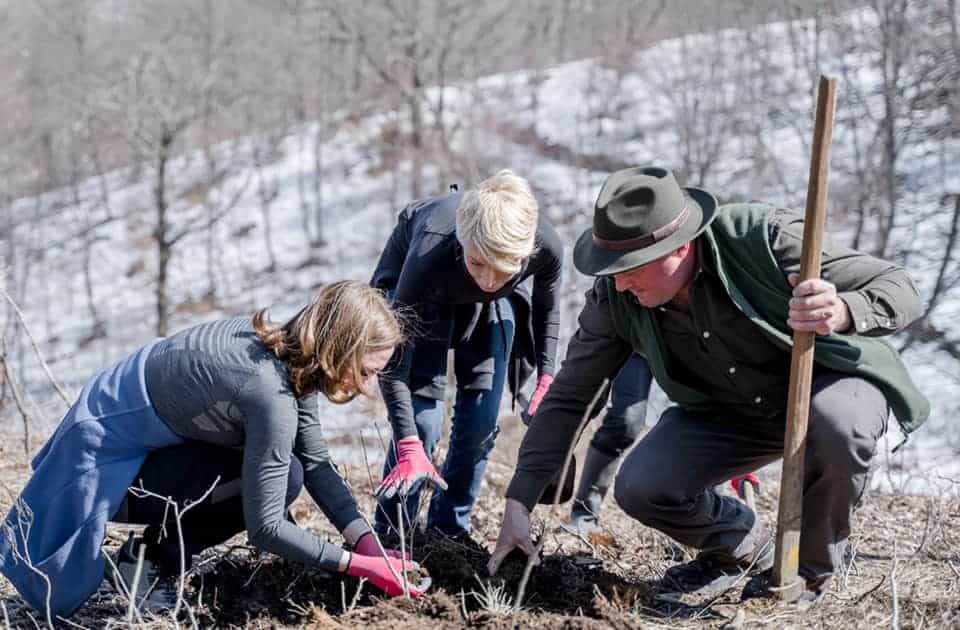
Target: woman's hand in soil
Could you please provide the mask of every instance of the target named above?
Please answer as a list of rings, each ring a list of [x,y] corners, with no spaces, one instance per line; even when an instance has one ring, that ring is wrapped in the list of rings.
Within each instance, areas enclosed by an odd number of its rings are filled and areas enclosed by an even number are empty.
[[[357,553],[351,553],[345,573],[349,575],[365,579],[389,596],[394,597],[404,594],[404,567],[409,572],[419,573],[420,568],[416,562],[404,562],[397,558],[385,559],[382,555],[368,556]],[[407,590],[412,598],[420,597],[429,587],[429,579],[417,584],[407,582]]]
[[[388,500],[399,493],[402,497],[409,493],[420,480],[426,480],[434,484],[443,490],[447,490],[447,485],[426,455],[422,443],[419,438],[413,436],[397,440],[398,462],[383,481],[376,492],[378,500]]]
[[[506,502],[502,524],[496,547],[490,558],[487,566],[490,576],[495,575],[499,569],[502,562],[513,549],[518,548],[529,556],[534,557],[534,564],[539,564],[537,552],[530,535],[530,514],[526,507],[518,501],[508,498]]]
[[[360,538],[354,547],[354,553],[366,556],[382,557],[381,547],[374,532],[369,531]],[[389,557],[397,559],[402,559],[401,551],[383,548],[383,552]],[[412,560],[408,552],[405,559],[409,564]]]

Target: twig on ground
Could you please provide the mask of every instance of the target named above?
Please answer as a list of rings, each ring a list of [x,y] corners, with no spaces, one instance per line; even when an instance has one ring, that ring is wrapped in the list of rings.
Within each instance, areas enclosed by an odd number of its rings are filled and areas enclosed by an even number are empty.
[[[553,504],[548,515],[555,514],[565,482],[574,449],[584,428],[589,421],[594,407],[605,390],[609,379],[604,379],[588,405],[570,444],[566,451],[562,468],[557,483]],[[515,610],[519,610],[522,605],[527,583],[530,577],[534,563],[538,560],[546,539],[545,535],[541,534],[533,554],[528,557],[521,580],[519,584],[515,601]]]
[[[113,561],[109,554],[106,553],[100,550],[109,566],[115,579],[112,581],[121,595],[129,600],[133,600],[134,598],[128,588],[119,572],[118,568]],[[143,619],[137,606],[133,605],[133,610],[138,622],[142,623]]]
[[[7,610],[4,601],[0,601],[0,609],[2,609],[3,616],[6,630],[10,630],[11,627]]]
[[[374,419],[373,424],[375,429],[377,433],[378,438],[381,444],[381,448],[384,453],[386,459],[389,454],[389,449],[384,439],[378,422]]]
[[[737,587],[750,573],[759,558],[762,557],[767,548],[773,544],[773,539],[768,539],[760,549],[756,552],[753,560],[747,568],[743,570],[736,580],[720,593],[710,599],[707,603],[702,606],[692,618],[698,620],[702,618],[718,600],[732,589]]]
[[[185,502],[185,507],[181,510],[179,504],[170,497],[165,497],[149,491],[142,487],[130,487],[129,491],[136,496],[141,498],[150,497],[165,501],[168,505],[172,505],[177,530],[180,559],[180,572],[177,593],[177,599],[171,616],[175,623],[181,607],[184,603],[183,594],[186,579],[185,548],[182,529],[182,518],[190,509],[204,501],[219,484],[220,476],[218,475],[207,490],[197,500]]]
[[[410,599],[409,588],[406,572],[406,560],[404,528],[402,510],[402,506],[406,502],[402,500],[397,503],[397,513],[400,529],[399,533],[401,549],[401,573],[403,581],[403,592],[406,599]]]
[[[53,630],[51,607],[52,587],[49,576],[35,567],[30,557],[28,543],[33,522],[34,516],[32,509],[19,495],[15,501],[12,511],[16,512],[16,531],[8,518],[0,527],[8,540],[11,554],[14,562],[23,562],[26,567],[41,578],[44,582],[46,587],[45,606],[44,611],[48,627]],[[23,542],[23,552],[21,554],[17,535]]]
[[[8,293],[0,285],[0,293],[12,307],[26,335],[30,341],[36,355],[43,369],[51,383],[68,409],[72,406],[72,402],[62,387],[56,380],[43,357],[38,345],[30,330],[18,305]]]
[[[372,473],[364,439],[361,431],[358,439],[360,444],[370,487],[371,496],[375,496],[376,492],[376,485],[373,479]]]
[[[299,604],[288,598],[283,599],[288,603],[291,610],[301,616],[307,616],[310,612],[313,605],[311,604],[309,608],[303,605]],[[342,600],[346,600],[343,594],[343,584],[341,583]]]
[[[365,578],[360,578],[357,588],[353,597],[348,607],[344,611],[344,613],[351,612],[356,606],[363,589],[364,585],[368,580]]]
[[[252,582],[254,578],[262,567],[264,563],[264,559],[259,556],[253,570],[244,583],[243,586],[244,589],[248,588]]]
[[[16,406],[23,420],[24,425],[23,446],[25,455],[29,455],[30,449],[30,428],[32,421],[26,408],[17,382],[7,360],[7,344],[5,336],[0,336],[0,365],[2,365],[4,375],[11,388]]]
[[[849,559],[841,565],[842,587],[846,591],[849,587],[849,576],[856,566],[857,549],[862,538],[857,536],[852,543],[848,543]]]
[[[890,574],[891,593],[892,601],[892,613],[891,626],[893,630],[899,630],[899,610],[897,577],[898,561],[899,561],[898,554],[897,540],[895,537],[894,541],[893,562]]]
[[[63,617],[58,615],[57,620],[75,628],[82,630],[91,630],[87,627],[82,625]]]
[[[956,576],[960,579],[960,569],[957,568],[952,560],[948,560],[947,563],[948,566],[955,575]]]
[[[376,493],[375,485],[373,481],[372,475],[365,445],[361,434],[361,446],[371,485],[373,497]],[[389,459],[389,450],[385,443],[378,424],[375,419],[373,424],[378,436],[384,455],[385,462]],[[380,511],[386,519],[389,527],[395,531],[399,531],[395,523],[393,523],[392,517],[387,510],[379,506],[379,501],[377,501],[377,507],[380,507]],[[345,482],[346,482],[345,476],[341,475]]]
[[[371,531],[382,558],[384,559],[394,578],[400,581],[401,577],[394,568],[390,561],[390,557],[387,553],[374,529],[368,519],[361,513],[360,517]],[[341,474],[337,466],[331,466],[350,491],[354,495],[352,486],[345,476]],[[405,574],[403,578],[405,581]]]
[[[305,569],[304,571],[299,572],[294,578],[287,586],[284,592],[283,599],[288,599],[292,595],[294,587],[306,573]]]
[[[134,615],[134,611],[137,607],[136,598],[136,594],[139,593],[139,582],[141,577],[142,569],[145,557],[146,544],[140,544],[138,551],[137,562],[132,582],[129,586],[131,596],[129,598],[127,614],[127,623],[132,624]]]
[[[193,630],[199,630],[199,625],[191,607],[187,606],[186,611],[190,619]]]
[[[876,585],[875,585],[863,593],[854,600],[852,602],[851,606],[856,606],[860,604],[863,600],[877,591],[887,580],[887,576],[881,576]]]
[[[568,534],[572,535],[587,546],[589,547],[592,555],[599,556],[597,546],[592,542],[581,532],[579,528],[573,527],[569,529],[561,528]]]

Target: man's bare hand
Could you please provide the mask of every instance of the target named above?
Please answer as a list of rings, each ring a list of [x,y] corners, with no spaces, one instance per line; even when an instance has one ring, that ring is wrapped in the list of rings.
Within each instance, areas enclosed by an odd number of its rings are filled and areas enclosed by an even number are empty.
[[[792,297],[789,302],[788,326],[797,331],[815,332],[820,335],[826,335],[836,332],[846,332],[851,328],[852,320],[847,304],[838,296],[835,285],[823,279],[812,279],[799,283],[799,274],[789,274],[788,282],[794,287]]]
[[[496,547],[488,563],[488,572],[491,576],[496,574],[507,555],[515,548],[519,548],[529,556],[536,556],[536,550],[530,535],[530,514],[526,507],[518,501],[507,498],[505,506],[503,520]],[[539,559],[535,559],[535,563],[539,564]]]

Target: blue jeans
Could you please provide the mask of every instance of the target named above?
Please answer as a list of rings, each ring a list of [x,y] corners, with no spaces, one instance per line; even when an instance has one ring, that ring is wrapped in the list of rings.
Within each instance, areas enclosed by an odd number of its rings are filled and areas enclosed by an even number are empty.
[[[458,385],[451,427],[449,448],[440,474],[449,486],[446,491],[435,488],[428,514],[427,525],[438,529],[449,535],[467,533],[471,530],[470,516],[479,493],[485,469],[499,430],[498,420],[500,403],[507,377],[507,363],[514,339],[514,316],[508,299],[499,299],[499,317],[487,324],[500,330],[490,330],[488,335],[476,334],[454,346],[454,367]],[[444,416],[444,401],[413,394],[412,400],[416,426],[428,457],[432,459],[441,435]],[[383,534],[397,525],[398,498],[379,503],[376,514],[376,529]],[[404,519],[405,532],[419,512],[421,486],[407,495]],[[491,389],[471,389],[460,384],[471,382],[477,370],[490,369],[491,363],[493,372]],[[397,464],[395,444],[391,444],[384,468],[384,476]]]
[[[646,413],[646,407],[652,380],[652,376],[646,360],[637,354],[632,354],[613,381],[609,407],[600,427],[595,432],[590,445],[609,456],[619,456],[633,444],[643,427]]]

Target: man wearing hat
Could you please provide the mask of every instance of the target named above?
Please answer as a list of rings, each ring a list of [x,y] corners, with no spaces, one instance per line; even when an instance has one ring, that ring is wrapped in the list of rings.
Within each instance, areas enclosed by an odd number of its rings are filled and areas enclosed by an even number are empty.
[[[798,282],[804,216],[766,204],[738,203],[719,206],[712,194],[698,188],[681,188],[668,170],[648,166],[615,172],[605,182],[596,201],[593,225],[577,241],[573,261],[580,272],[598,277],[588,295],[563,365],[523,439],[516,470],[509,486],[501,533],[488,567],[494,574],[507,553],[517,547],[531,554],[530,513],[544,487],[559,471],[589,403],[605,380],[613,377],[633,351],[645,357],[659,386],[674,403],[626,458],[615,481],[614,497],[626,514],[700,552],[693,561],[667,569],[662,590],[710,595],[728,589],[745,569],[756,574],[772,566],[771,542],[754,513],[744,503],[714,491],[716,485],[782,457],[793,330],[817,332],[805,466],[800,572],[816,594],[840,564],[853,510],[864,491],[868,467],[891,410],[907,435],[929,415],[929,404],[915,386],[893,346],[877,337],[900,331],[920,314],[921,305],[915,285],[900,266],[844,247],[824,244],[821,278]]]

